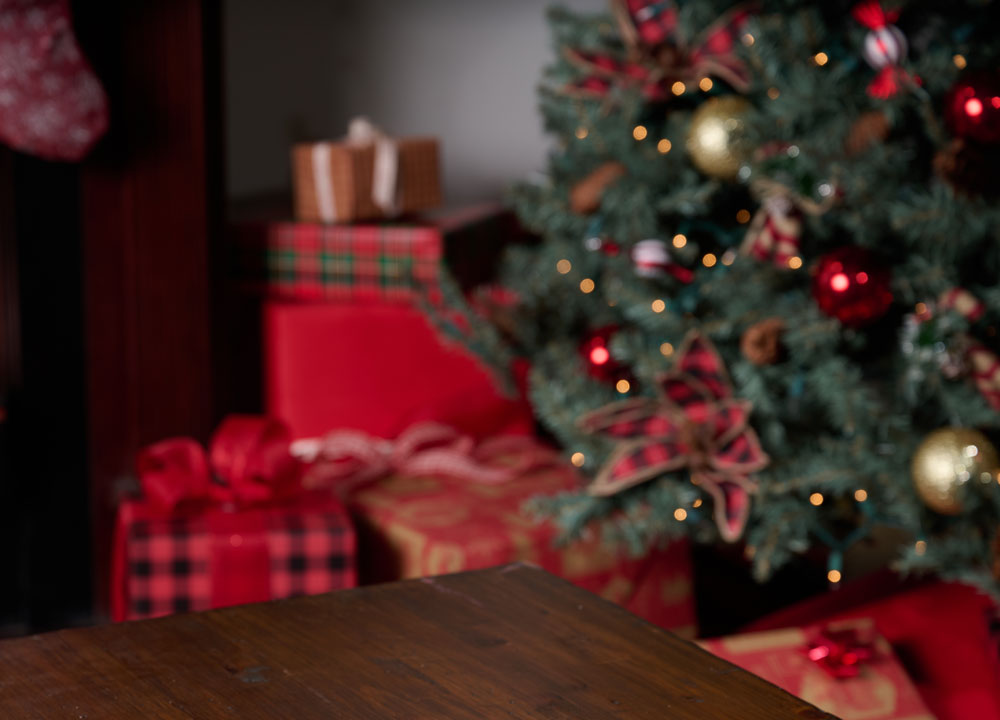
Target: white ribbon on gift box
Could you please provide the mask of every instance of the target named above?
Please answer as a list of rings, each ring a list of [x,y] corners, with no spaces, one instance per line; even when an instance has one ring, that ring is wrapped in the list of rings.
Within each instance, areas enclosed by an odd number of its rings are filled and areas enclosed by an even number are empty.
[[[351,120],[346,141],[350,145],[359,146],[374,144],[375,151],[371,192],[373,201],[387,217],[399,214],[399,147],[396,141],[385,134],[364,117],[358,117]],[[312,145],[312,166],[319,216],[323,222],[336,222],[337,217],[334,186],[330,160],[332,143],[323,142]]]

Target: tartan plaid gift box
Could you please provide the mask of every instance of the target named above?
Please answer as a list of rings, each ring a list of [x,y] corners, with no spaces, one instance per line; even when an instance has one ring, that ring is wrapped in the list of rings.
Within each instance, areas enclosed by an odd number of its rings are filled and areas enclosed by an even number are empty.
[[[423,295],[436,302],[443,247],[441,234],[436,228],[404,225],[327,225],[297,222],[274,222],[249,225],[240,229],[241,274],[272,297],[298,300],[361,301],[412,303]]]
[[[553,523],[531,515],[524,507],[531,498],[578,488],[580,481],[574,469],[535,439],[527,437],[494,437],[472,445],[468,437],[432,422],[413,425],[392,442],[353,431],[330,432],[313,472],[321,472],[324,461],[335,460],[334,487],[340,486],[357,527],[359,539],[359,564],[365,584],[480,569],[519,561],[530,562],[618,604],[653,623],[693,639],[696,633],[691,557],[686,539],[652,549],[639,557],[606,546],[597,535],[557,547],[558,530]],[[299,446],[317,442],[308,440],[294,443]]]
[[[355,536],[345,509],[327,494],[306,491],[301,488],[302,465],[289,456],[287,432],[281,424],[256,418],[232,417],[225,421],[213,439],[209,458],[192,439],[167,440],[145,449],[138,459],[139,475],[145,497],[121,502],[116,522],[112,576],[112,616],[115,621],[138,619],[347,588],[356,585]],[[226,484],[216,483],[212,472],[226,479]]]
[[[438,141],[433,138],[391,138],[379,131],[364,118],[351,120],[348,136],[341,141],[304,143],[294,146],[292,153],[292,170],[296,218],[306,222],[349,222],[390,217],[437,207],[441,202]]]
[[[439,276],[445,266],[464,291],[492,280],[500,254],[506,245],[526,238],[513,213],[492,202],[431,215],[415,222],[354,225],[325,225],[320,223],[273,220],[252,220],[235,225],[233,246],[238,276],[274,299],[410,303],[422,297],[434,302],[440,299]]]

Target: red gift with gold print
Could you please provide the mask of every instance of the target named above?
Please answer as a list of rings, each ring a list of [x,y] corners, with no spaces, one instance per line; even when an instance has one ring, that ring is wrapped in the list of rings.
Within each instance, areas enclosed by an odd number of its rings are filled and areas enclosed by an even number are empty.
[[[771,682],[789,692],[844,720],[935,720],[886,640],[876,634],[872,620],[861,618],[814,626],[744,634],[699,642],[705,649]]]
[[[527,512],[524,505],[536,496],[577,489],[580,481],[573,468],[532,437],[501,436],[478,444],[448,428],[426,422],[413,427],[391,442],[350,430],[328,435],[337,449],[331,453],[341,464],[335,474],[357,527],[362,583],[381,582],[479,569],[520,561],[532,563],[619,604],[651,622],[693,638],[696,625],[692,588],[692,568],[687,541],[674,542],[638,557],[611,550],[594,537],[557,547],[558,527]],[[313,444],[308,454],[323,455],[322,450]]]

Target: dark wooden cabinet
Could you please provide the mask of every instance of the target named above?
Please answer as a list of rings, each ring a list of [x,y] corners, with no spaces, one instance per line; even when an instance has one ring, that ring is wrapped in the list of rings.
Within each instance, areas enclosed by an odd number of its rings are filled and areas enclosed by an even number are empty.
[[[81,39],[108,91],[112,110],[110,132],[81,168],[80,179],[86,345],[87,430],[98,608],[106,607],[107,562],[117,480],[130,474],[135,453],[140,446],[173,435],[192,435],[205,441],[215,420],[212,374],[213,272],[216,245],[221,241],[221,110],[218,3],[207,0],[114,0],[112,14],[80,2],[76,20]]]
[[[74,26],[82,47],[108,92],[111,108],[110,131],[82,164],[45,163],[7,150],[0,151],[0,408],[0,558],[0,634],[42,630],[99,619],[106,614],[110,542],[116,492],[129,482],[135,451],[142,445],[170,435],[184,434],[206,439],[219,414],[213,375],[226,372],[214,359],[213,344],[223,202],[219,2],[215,0],[109,0],[98,2],[73,2]]]

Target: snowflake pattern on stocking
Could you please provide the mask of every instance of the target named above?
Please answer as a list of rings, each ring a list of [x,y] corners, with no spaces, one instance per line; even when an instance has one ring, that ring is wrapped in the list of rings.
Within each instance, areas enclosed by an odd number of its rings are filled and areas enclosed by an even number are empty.
[[[103,88],[80,51],[72,31],[68,0],[0,0],[0,139],[17,150],[53,160],[76,161],[81,160],[106,130],[108,122],[107,100]]]

